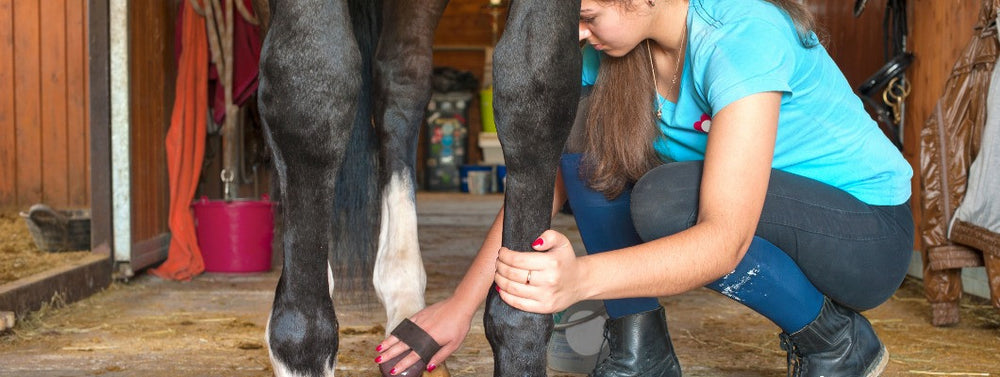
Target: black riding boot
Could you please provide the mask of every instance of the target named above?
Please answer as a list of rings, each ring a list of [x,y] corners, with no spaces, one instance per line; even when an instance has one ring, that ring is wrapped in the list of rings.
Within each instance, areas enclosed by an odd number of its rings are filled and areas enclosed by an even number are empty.
[[[791,335],[784,333],[780,334],[782,348],[788,352],[788,375],[798,377],[870,377],[879,376],[884,369],[889,359],[887,351],[875,333],[869,321],[857,312],[826,299],[818,317],[804,328]]]
[[[668,334],[664,309],[661,307],[657,309],[630,315],[621,318],[610,320],[605,324],[605,336],[609,344],[610,354],[594,369],[590,377],[681,377],[681,370]]]

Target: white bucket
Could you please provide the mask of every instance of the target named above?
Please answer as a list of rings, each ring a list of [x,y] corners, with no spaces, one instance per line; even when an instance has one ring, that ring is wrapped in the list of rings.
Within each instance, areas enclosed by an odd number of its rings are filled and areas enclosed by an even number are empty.
[[[608,355],[608,347],[603,337],[604,325],[608,318],[602,301],[582,301],[571,306],[565,310],[553,315],[555,326],[548,345],[547,354],[547,360],[549,368],[562,372],[575,373],[590,373],[600,361]]]
[[[483,195],[491,192],[491,187],[493,183],[493,177],[496,175],[490,170],[485,171],[469,171],[467,177],[467,183],[469,193]]]

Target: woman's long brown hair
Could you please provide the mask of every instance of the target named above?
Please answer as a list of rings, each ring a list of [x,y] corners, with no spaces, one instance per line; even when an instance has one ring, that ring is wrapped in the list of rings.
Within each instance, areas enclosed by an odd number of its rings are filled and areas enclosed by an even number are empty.
[[[590,187],[609,198],[615,198],[648,171],[662,163],[653,146],[653,142],[659,135],[657,121],[654,116],[655,90],[651,79],[653,74],[647,49],[635,48],[622,57],[602,57],[597,78],[590,95],[584,139],[584,156],[581,166],[581,173]],[[794,0],[765,0],[786,11],[794,22],[803,45],[811,47],[810,31],[815,30],[815,19],[805,6]],[[598,0],[604,3],[612,3],[629,12],[634,6],[633,0]]]

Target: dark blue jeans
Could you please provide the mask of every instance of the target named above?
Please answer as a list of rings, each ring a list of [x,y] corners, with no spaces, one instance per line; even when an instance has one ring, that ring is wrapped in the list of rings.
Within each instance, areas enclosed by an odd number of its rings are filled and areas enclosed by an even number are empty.
[[[789,255],[818,290],[834,301],[858,311],[874,308],[889,298],[899,286],[906,273],[911,256],[914,231],[909,205],[873,206],[860,201],[844,191],[815,180],[778,170],[772,170],[768,190],[756,235],[771,242]],[[639,236],[646,241],[677,233],[694,225],[697,219],[702,167],[701,161],[669,163],[651,170],[631,190],[631,207],[632,219]]]

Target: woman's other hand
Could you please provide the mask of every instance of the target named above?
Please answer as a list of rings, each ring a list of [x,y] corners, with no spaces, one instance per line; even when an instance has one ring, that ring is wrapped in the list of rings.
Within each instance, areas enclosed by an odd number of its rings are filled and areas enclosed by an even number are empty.
[[[532,245],[533,249],[541,252],[521,252],[500,248],[494,280],[499,290],[500,296],[505,302],[518,309],[530,312],[547,314],[558,312],[587,297],[584,293],[587,281],[582,264],[579,263],[571,243],[565,235],[553,230],[547,230]]]

